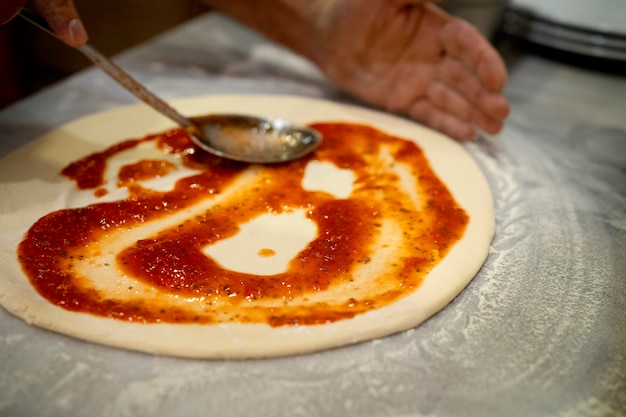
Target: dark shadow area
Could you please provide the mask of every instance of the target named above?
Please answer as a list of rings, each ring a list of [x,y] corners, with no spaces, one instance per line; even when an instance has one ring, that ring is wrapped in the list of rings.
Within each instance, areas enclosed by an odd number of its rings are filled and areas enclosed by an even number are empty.
[[[18,17],[7,24],[0,27],[0,103],[0,109],[72,74],[92,64],[81,54]],[[193,0],[174,1],[164,0],[75,0],[76,5],[90,36],[90,43],[107,56],[111,56],[142,42],[207,10],[206,7]]]

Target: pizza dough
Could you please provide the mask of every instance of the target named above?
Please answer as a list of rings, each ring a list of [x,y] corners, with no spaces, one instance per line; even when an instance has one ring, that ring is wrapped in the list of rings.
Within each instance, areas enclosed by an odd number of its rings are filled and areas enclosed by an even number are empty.
[[[213,112],[231,112],[283,117],[300,123],[327,121],[365,123],[385,132],[415,141],[427,156],[431,166],[470,218],[462,237],[427,276],[417,290],[393,303],[352,317],[323,324],[276,326],[260,323],[179,324],[173,323],[137,323],[74,312],[55,306],[38,294],[24,274],[16,256],[16,249],[28,228],[41,217],[53,211],[73,207],[81,207],[94,202],[93,194],[77,190],[74,183],[59,175],[59,171],[70,162],[129,138],[138,138],[172,128],[172,123],[145,106],[122,108],[98,114],[67,124],[12,154],[0,162],[0,194],[4,196],[0,204],[0,213],[3,233],[0,239],[0,302],[7,310],[33,324],[86,340],[119,347],[162,354],[209,358],[262,357],[301,353],[344,345],[383,336],[414,327],[442,308],[462,290],[478,271],[487,256],[494,228],[494,218],[490,190],[477,165],[462,147],[441,134],[402,119],[374,111],[315,99],[273,96],[212,96],[177,101],[174,105],[185,114],[198,115]],[[308,189],[322,188],[337,198],[344,198],[354,179],[349,174],[319,162],[302,186]],[[268,226],[274,229],[286,224],[295,241],[285,243],[285,249],[307,244],[317,232],[300,212],[294,211],[289,218]],[[236,243],[230,246],[213,245],[205,255],[218,259],[225,268],[249,268],[254,272],[266,266],[241,265],[233,254],[233,247],[248,247]],[[268,248],[274,241],[262,242],[251,223],[245,230],[254,244],[248,246],[265,257],[284,252],[281,248]],[[266,274],[276,273],[276,262],[288,262],[291,254],[270,264]],[[104,198],[112,201],[125,197],[112,188]],[[136,157],[145,157],[146,149],[139,149]],[[324,178],[333,185],[329,187],[319,183]],[[180,177],[190,173],[180,169]]]

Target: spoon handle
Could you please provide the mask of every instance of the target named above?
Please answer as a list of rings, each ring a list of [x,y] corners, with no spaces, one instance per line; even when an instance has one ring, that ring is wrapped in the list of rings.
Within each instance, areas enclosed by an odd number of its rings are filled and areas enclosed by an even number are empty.
[[[88,44],[85,44],[77,49],[93,62],[97,66],[110,76],[114,80],[128,91],[157,111],[174,121],[182,127],[186,129],[194,129],[194,125],[190,120],[183,116],[162,100],[147,89],[130,75],[93,47]],[[46,21],[38,14],[23,8],[19,13],[21,17],[53,36],[59,38],[52,30]]]
[[[105,56],[89,44],[85,44],[77,49],[105,72],[115,81],[138,98],[165,116],[171,119],[184,128],[193,128],[192,122],[183,116],[162,100],[147,89],[126,72]]]

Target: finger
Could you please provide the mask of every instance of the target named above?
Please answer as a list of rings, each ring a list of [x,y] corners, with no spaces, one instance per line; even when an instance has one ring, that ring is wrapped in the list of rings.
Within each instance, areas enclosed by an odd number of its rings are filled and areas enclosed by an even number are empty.
[[[415,102],[409,110],[408,115],[412,118],[427,125],[432,128],[450,136],[451,137],[462,141],[472,140],[477,136],[472,125],[463,120],[458,118],[451,114],[443,112],[435,107],[426,99],[422,99]]]
[[[502,128],[504,118],[493,116],[472,105],[454,91],[442,86],[441,84],[433,84],[429,90],[428,95],[428,99],[433,107],[442,114],[446,114],[450,116],[466,123],[471,126],[477,127],[491,134],[498,133]]]
[[[49,24],[51,28],[58,37],[67,44],[73,47],[77,47],[81,46],[87,42],[88,36],[72,0],[36,0],[36,5],[40,14],[44,17]]]
[[[428,90],[427,96],[433,106],[442,112],[448,114],[477,127],[489,133],[497,133],[502,127],[502,122],[504,118],[498,115],[487,112],[470,102],[456,91],[452,89],[440,82],[433,82]]]
[[[489,90],[500,91],[506,83],[506,67],[502,59],[498,53],[485,38],[481,35],[479,31],[468,23],[459,19],[454,19],[442,28],[440,35],[440,39],[447,54],[458,59],[468,67]]]
[[[437,78],[448,88],[455,91],[467,101],[490,117],[497,119],[503,119],[509,114],[509,106],[507,101],[502,94],[486,89],[484,85],[480,82],[476,75],[469,71],[467,67],[461,61],[447,57],[442,62],[438,69]]]

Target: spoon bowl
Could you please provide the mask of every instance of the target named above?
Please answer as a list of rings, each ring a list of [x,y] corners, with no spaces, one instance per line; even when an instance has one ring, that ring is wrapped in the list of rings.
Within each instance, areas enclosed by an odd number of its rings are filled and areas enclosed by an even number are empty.
[[[157,111],[174,121],[189,132],[192,140],[201,148],[211,153],[228,159],[259,164],[284,162],[300,158],[316,149],[323,139],[320,133],[311,128],[295,126],[284,120],[240,115],[211,115],[189,118],[182,115],[138,82],[126,72],[90,45],[86,44],[77,49],[120,85]],[[49,34],[58,38],[42,16],[23,7],[20,16]]]
[[[297,127],[282,119],[274,118],[265,118],[232,114],[211,115],[189,118],[195,127],[191,129],[192,140],[201,148],[224,158],[253,163],[278,163],[300,158],[313,151],[320,144],[322,137],[320,133],[313,129],[302,126]]]

